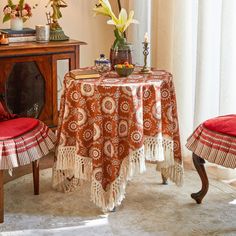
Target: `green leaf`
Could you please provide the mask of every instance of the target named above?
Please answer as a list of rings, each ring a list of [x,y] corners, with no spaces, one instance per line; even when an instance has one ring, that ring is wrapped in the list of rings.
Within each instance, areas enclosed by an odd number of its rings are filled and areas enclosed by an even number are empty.
[[[19,0],[19,6],[20,10],[23,10],[24,4],[24,0]]]
[[[11,19],[11,18],[10,14],[6,14],[3,18],[3,23],[4,23],[9,20]]]
[[[8,0],[8,6],[10,7],[14,6],[13,2],[11,1],[13,0]]]

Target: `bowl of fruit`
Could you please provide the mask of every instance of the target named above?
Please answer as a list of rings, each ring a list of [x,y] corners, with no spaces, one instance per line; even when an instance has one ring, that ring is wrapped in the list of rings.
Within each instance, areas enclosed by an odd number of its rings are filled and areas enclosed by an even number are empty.
[[[115,70],[119,76],[124,77],[129,76],[134,70],[134,65],[132,64],[127,63],[129,62],[124,62],[124,64],[118,64],[114,66]]]

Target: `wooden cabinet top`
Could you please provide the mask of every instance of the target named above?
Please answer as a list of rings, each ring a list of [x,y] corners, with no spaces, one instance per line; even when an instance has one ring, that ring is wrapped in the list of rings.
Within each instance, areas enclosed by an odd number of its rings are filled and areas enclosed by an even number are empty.
[[[70,52],[75,50],[75,47],[79,47],[81,45],[86,45],[86,43],[84,42],[79,41],[75,40],[70,40],[66,41],[51,41],[47,43],[28,42],[12,43],[8,44],[10,45],[0,45],[0,58],[3,57],[21,56],[22,55],[26,56],[28,55],[32,55],[49,54]]]

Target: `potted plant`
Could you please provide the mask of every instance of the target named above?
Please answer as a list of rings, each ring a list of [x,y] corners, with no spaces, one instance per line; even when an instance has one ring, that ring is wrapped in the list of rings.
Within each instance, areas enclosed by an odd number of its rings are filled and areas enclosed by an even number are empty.
[[[14,30],[22,30],[23,28],[23,22],[24,22],[32,16],[31,8],[30,5],[23,0],[18,0],[20,1],[16,4],[14,4],[12,0],[8,0],[8,4],[4,7],[3,12],[4,12],[3,23],[9,20],[11,21],[11,29]]]

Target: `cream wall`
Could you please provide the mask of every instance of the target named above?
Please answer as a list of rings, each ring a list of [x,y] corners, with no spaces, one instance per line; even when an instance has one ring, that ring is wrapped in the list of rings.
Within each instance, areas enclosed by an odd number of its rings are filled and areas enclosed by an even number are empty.
[[[152,53],[152,66],[170,71],[173,71],[173,38],[174,26],[173,22],[174,18],[174,13],[175,1],[171,0],[153,0],[152,3],[153,4],[152,11],[152,37],[151,41],[152,45],[152,51],[156,53]]]
[[[113,27],[106,24],[106,17],[100,16],[94,17],[92,9],[97,1],[95,0],[66,0],[68,7],[61,10],[63,17],[59,21],[60,25],[62,26],[65,33],[67,35],[71,38],[87,42],[88,46],[81,46],[81,66],[88,66],[94,64],[94,59],[98,57],[100,53],[105,53],[108,58],[109,56],[109,51],[113,41]],[[51,7],[45,8],[46,3],[47,4],[48,0],[25,0],[32,5],[38,1],[39,5],[36,9],[33,9],[33,15],[25,24],[26,27],[36,28],[35,27],[36,24],[46,24],[46,17],[45,12],[51,10]],[[0,28],[9,28],[9,23],[7,22],[3,24],[2,21],[3,15],[2,10],[0,12]],[[0,9],[1,9],[7,4],[7,0],[0,0]],[[109,1],[116,6],[116,0]],[[14,3],[17,3],[17,0],[13,0]]]

